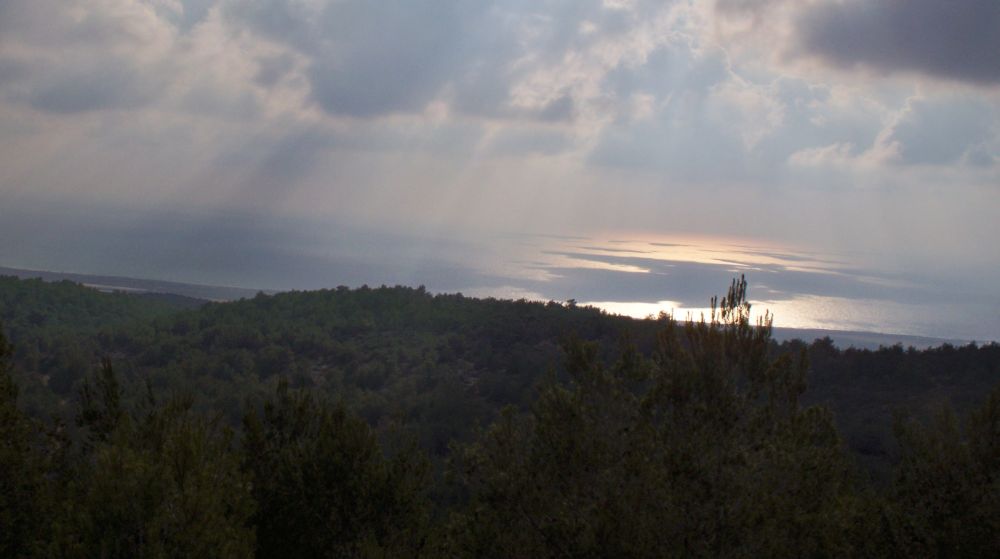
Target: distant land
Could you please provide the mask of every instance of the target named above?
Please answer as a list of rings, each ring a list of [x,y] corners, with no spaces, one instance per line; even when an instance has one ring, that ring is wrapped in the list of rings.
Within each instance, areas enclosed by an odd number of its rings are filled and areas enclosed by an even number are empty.
[[[39,278],[45,281],[59,281],[66,280],[82,284],[100,291],[111,292],[115,291],[153,294],[176,295],[201,300],[205,302],[221,302],[253,297],[258,293],[273,294],[278,291],[246,288],[185,283],[159,280],[112,276],[20,269],[0,266],[0,275],[15,276],[22,279]]]
[[[891,334],[870,332],[817,329],[805,329],[773,327],[772,337],[779,342],[799,339],[807,342],[826,337],[831,338],[836,346],[843,349],[850,347],[875,350],[882,346],[888,347],[899,344],[905,347],[913,347],[919,349],[924,349],[949,344],[957,346],[962,346],[973,342],[973,340],[951,339],[898,334]]]
[[[191,299],[190,304],[194,305],[200,302],[222,302],[254,297],[257,293],[274,294],[279,290],[258,289],[186,283],[161,280],[23,269],[0,266],[0,276],[15,276],[23,279],[39,278],[45,281],[71,281],[105,292],[117,291],[162,296],[171,296]],[[944,344],[965,345],[974,340],[940,338],[900,334],[854,331],[773,327],[773,338],[778,342],[798,339],[808,342],[828,336],[839,348],[877,349],[881,346],[899,345],[921,349],[940,346]]]

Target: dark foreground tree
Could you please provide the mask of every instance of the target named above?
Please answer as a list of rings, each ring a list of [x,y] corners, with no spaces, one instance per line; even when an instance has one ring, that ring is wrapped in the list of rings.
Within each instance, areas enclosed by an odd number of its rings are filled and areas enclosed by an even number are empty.
[[[37,448],[39,433],[38,425],[17,409],[18,389],[12,378],[9,364],[11,350],[0,328],[0,557],[27,557],[43,539],[46,519],[44,512],[45,486],[45,455]]]
[[[253,509],[249,481],[240,470],[239,456],[232,447],[233,437],[231,430],[192,411],[191,398],[175,397],[160,405],[149,396],[145,406],[129,411],[123,410],[120,387],[108,361],[97,376],[82,392],[81,426],[89,432],[89,440],[70,487],[62,518],[57,519],[57,536],[51,546],[54,556],[120,558],[133,557],[208,557],[233,558],[253,556],[254,531],[249,522]]]
[[[710,319],[678,327],[666,317],[653,361],[644,360],[627,344],[613,368],[601,366],[595,345],[575,341],[567,346],[567,369],[572,378],[570,386],[548,381],[529,416],[521,419],[510,409],[477,443],[465,449],[456,468],[473,496],[466,510],[452,518],[446,546],[453,555],[473,557],[631,557],[840,556],[853,552],[852,541],[863,529],[863,507],[855,492],[852,471],[827,410],[799,407],[806,368],[804,357],[769,359],[770,317],[751,325],[745,281],[735,282],[719,306],[713,301]]]
[[[282,381],[274,399],[264,404],[262,413],[249,412],[244,421],[244,463],[253,480],[253,491],[258,507],[254,522],[257,527],[257,558],[304,557],[407,557],[417,555],[423,547],[428,521],[429,503],[426,497],[429,469],[427,461],[411,447],[386,459],[373,432],[363,420],[347,411],[344,406],[322,403],[303,393],[292,392]]]
[[[963,426],[949,409],[943,409],[931,424],[926,426],[915,419],[901,416],[897,418],[895,428],[901,452],[901,459],[895,470],[894,480],[886,515],[890,532],[888,540],[900,556],[978,557],[996,557],[1000,547],[1000,386],[997,386],[981,408],[970,414]]]
[[[769,348],[769,320],[751,325],[745,282],[739,281],[706,320],[679,325],[664,317],[655,351],[641,356],[627,341],[612,367],[596,345],[577,341],[566,344],[568,382],[554,376],[543,385],[529,415],[508,410],[475,444],[458,451],[453,470],[465,483],[438,504],[449,517],[429,531],[427,460],[410,448],[385,451],[366,422],[345,409],[281,385],[269,403],[246,412],[242,444],[213,417],[195,413],[188,397],[157,403],[148,390],[143,404],[125,377],[121,382],[108,362],[81,387],[78,431],[66,436],[57,421],[50,426],[23,413],[32,384],[19,396],[8,367],[9,348],[0,334],[0,557],[404,557],[420,555],[458,557],[663,557],[806,556],[993,557],[1000,545],[1000,388],[964,423],[946,411],[930,424],[900,418],[896,427],[900,453],[892,481],[870,489],[856,482],[826,410],[800,406],[806,362],[792,347]],[[904,389],[913,379],[934,379],[923,368],[950,369],[959,353],[975,365],[969,401],[985,380],[996,383],[996,346],[983,350],[945,347],[922,353],[891,348],[868,355],[846,349],[847,365],[829,368],[836,349],[813,345],[814,362],[839,383],[860,382],[859,391]],[[435,369],[436,360],[401,358],[392,367],[420,366],[420,382],[440,388],[418,408],[429,438],[442,444],[475,414],[448,412],[476,410],[450,401],[506,383],[494,366]],[[482,339],[503,338],[511,319],[500,315]],[[366,383],[376,386],[389,366],[362,371]],[[439,348],[443,352],[462,349],[458,336]],[[536,371],[538,360],[526,359],[514,369]],[[183,354],[185,346],[167,343],[159,351]],[[231,362],[235,369],[254,366],[252,357]],[[392,356],[374,352],[370,364]],[[404,386],[389,393],[405,399]],[[391,342],[401,334],[379,332]]]

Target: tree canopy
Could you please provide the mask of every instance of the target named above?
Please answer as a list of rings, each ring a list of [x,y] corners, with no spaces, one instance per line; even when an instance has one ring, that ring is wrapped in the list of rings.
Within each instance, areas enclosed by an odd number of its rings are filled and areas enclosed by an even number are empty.
[[[836,349],[826,340],[774,344],[769,316],[752,324],[745,280],[739,279],[700,321],[628,321],[587,308],[524,302],[478,301],[402,288],[296,293],[191,309],[140,311],[100,324],[60,324],[61,335],[87,349],[70,385],[53,387],[0,332],[0,551],[3,557],[245,557],[249,556],[398,557],[950,556],[991,557],[1000,545],[1000,378],[996,346],[910,350],[894,347],[872,352]],[[857,429],[893,398],[920,405],[875,430]],[[18,328],[18,339],[43,349],[44,329]],[[31,304],[13,300],[0,316],[29,316]],[[58,285],[59,297],[74,296],[70,285]],[[942,400],[954,394],[959,413]],[[39,283],[35,301],[47,298]]]

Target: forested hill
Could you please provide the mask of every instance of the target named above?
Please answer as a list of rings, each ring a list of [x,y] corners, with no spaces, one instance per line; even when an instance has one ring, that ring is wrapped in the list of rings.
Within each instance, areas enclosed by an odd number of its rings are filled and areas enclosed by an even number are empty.
[[[285,293],[191,307],[190,302],[95,291],[76,285],[4,278],[0,280],[0,317],[10,337],[0,341],[0,557],[210,556],[215,557],[592,557],[993,556],[1000,542],[1000,386],[1000,345],[929,349],[839,350],[829,339],[775,344],[768,329],[750,324],[745,281],[735,281],[710,322],[638,321],[564,304],[469,299],[405,287]],[[923,421],[890,418],[894,408],[912,409]],[[960,409],[925,420],[949,400]]]
[[[604,342],[609,358],[616,350],[617,337],[637,324],[629,319],[604,315],[599,310],[541,303],[470,299],[459,295],[430,295],[421,288],[338,289],[259,296],[229,303],[208,303],[192,311],[167,301],[120,293],[102,293],[66,282],[54,283],[4,278],[0,284],[0,315],[14,347],[16,372],[27,389],[26,404],[39,413],[54,402],[72,400],[84,375],[94,369],[100,358],[108,355],[127,383],[149,380],[155,390],[192,392],[200,405],[222,410],[236,422],[246,398],[271,392],[278,376],[288,377],[294,387],[311,387],[349,402],[374,424],[396,413],[427,426],[429,444],[443,450],[456,429],[468,430],[478,421],[488,421],[501,404],[529,401],[532,384],[561,361],[559,344],[570,335]],[[652,338],[653,324],[641,324]]]
[[[172,295],[108,294],[68,281],[47,282],[40,279],[20,279],[10,276],[0,276],[0,322],[8,337],[16,343],[15,362],[33,396],[41,396],[49,392],[60,395],[71,394],[75,383],[90,369],[100,351],[98,340],[106,337],[116,330],[132,331],[158,317],[165,317],[184,309],[199,307],[204,302]],[[45,382],[44,390],[37,387],[40,380]]]
[[[326,290],[263,295],[228,303],[207,303],[119,293],[102,293],[66,281],[53,283],[0,277],[0,319],[14,348],[16,376],[24,389],[24,405],[36,415],[68,414],[85,375],[94,370],[102,357],[109,357],[127,386],[137,388],[148,381],[157,393],[193,393],[199,408],[221,411],[236,426],[245,402],[271,393],[278,377],[288,378],[293,387],[308,388],[344,401],[373,425],[401,419],[418,431],[423,445],[435,455],[444,455],[451,440],[467,440],[476,425],[487,425],[504,404],[526,407],[534,398],[534,387],[549,371],[563,371],[562,344],[572,336],[597,342],[603,362],[615,360],[624,335],[645,355],[652,353],[660,323],[607,315],[598,310],[553,303],[466,298],[460,295],[431,295],[422,288],[393,287]],[[891,448],[891,417],[894,409],[908,409],[925,416],[949,401],[961,411],[976,405],[1000,378],[1000,348],[994,346],[944,347],[920,351],[894,347],[873,351],[835,348],[826,338],[807,344],[798,341],[772,345],[772,353],[808,351],[811,366],[805,400],[829,405],[852,447],[877,468],[885,465]]]

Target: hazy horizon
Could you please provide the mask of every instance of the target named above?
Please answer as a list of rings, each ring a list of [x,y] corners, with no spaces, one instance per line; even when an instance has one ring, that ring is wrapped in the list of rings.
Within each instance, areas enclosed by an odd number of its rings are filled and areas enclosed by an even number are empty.
[[[756,305],[774,311],[776,325],[874,331],[977,340],[1000,340],[1000,56],[1000,4],[989,0],[885,2],[772,0],[523,2],[260,0],[13,0],[0,4],[0,265],[270,289],[399,284],[470,295],[581,301],[638,317],[661,310],[696,311],[743,272]]]

